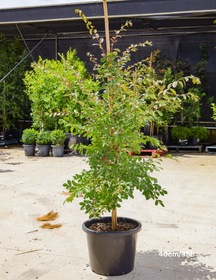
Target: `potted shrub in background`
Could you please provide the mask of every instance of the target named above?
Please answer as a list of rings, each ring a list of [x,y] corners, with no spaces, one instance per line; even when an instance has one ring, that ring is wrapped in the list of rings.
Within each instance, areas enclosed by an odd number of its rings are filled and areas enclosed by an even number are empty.
[[[79,135],[83,134],[91,139],[91,144],[87,146],[80,144],[79,149],[80,153],[85,147],[88,157],[89,170],[83,170],[81,174],[75,175],[72,180],[68,180],[64,185],[72,195],[65,200],[71,202],[82,193],[84,201],[80,203],[81,209],[86,211],[92,219],[87,221],[82,226],[87,235],[91,269],[98,274],[111,275],[118,275],[130,272],[134,266],[137,234],[141,228],[141,223],[130,218],[117,217],[117,208],[120,208],[123,200],[134,197],[133,193],[135,189],[140,191],[146,198],[155,200],[155,205],[164,205],[160,198],[167,193],[150,174],[158,169],[152,158],[141,159],[130,155],[131,152],[140,153],[140,143],[146,144],[150,137],[140,134],[140,128],[161,114],[159,105],[161,96],[171,92],[174,98],[178,98],[174,89],[178,85],[178,80],[167,87],[155,101],[147,108],[145,101],[145,95],[140,95],[139,88],[143,77],[136,65],[127,67],[130,63],[130,53],[150,43],[136,45],[132,45],[121,54],[121,50],[113,48],[114,42],[120,37],[119,33],[132,23],[127,22],[119,31],[115,31],[116,35],[111,39],[113,43],[110,54],[105,52],[102,46],[103,39],[81,11],[77,11],[82,17],[92,35],[98,40],[98,44],[102,52],[101,64],[89,53],[90,58],[95,64],[94,70],[98,73],[94,77],[101,82],[101,92],[95,92],[90,88],[84,87],[82,78],[77,85],[87,94],[84,103],[77,95],[77,100],[81,107],[81,112],[86,121],[83,125],[74,120],[73,114],[69,114],[60,122],[71,125],[71,133],[75,128]],[[101,217],[105,212],[112,212],[111,217]],[[62,80],[71,89],[67,78]],[[71,95],[76,96],[76,92],[71,90]],[[66,60],[64,65],[68,65]],[[141,109],[145,106],[146,110]]]
[[[35,154],[35,149],[37,137],[38,132],[35,129],[31,128],[29,129],[25,129],[23,132],[22,136],[22,140],[24,144],[23,146],[24,146],[25,155],[28,156],[34,156]]]
[[[150,105],[155,106],[161,109],[154,112],[158,115],[152,119],[149,125],[149,131],[148,135],[154,138],[163,142],[166,140],[165,136],[167,136],[163,131],[168,131],[167,127],[175,116],[176,112],[180,111],[182,101],[184,95],[182,95],[180,99],[180,94],[178,93],[179,98],[175,99],[172,91],[168,92],[163,96],[164,91],[171,82],[173,82],[179,78],[182,78],[182,75],[175,79],[175,78],[171,73],[171,68],[165,68],[159,72],[155,62],[158,56],[159,50],[156,51],[152,51],[149,58],[146,59],[146,63],[139,66],[141,71],[143,72],[143,77],[142,82],[140,88],[140,94],[145,96],[145,102],[143,110],[148,109]],[[150,149],[157,149],[159,145],[153,145],[150,141],[148,147]],[[181,89],[182,91],[182,86],[179,84],[175,90]],[[144,126],[144,135],[146,132]]]
[[[37,134],[37,142],[39,151],[39,155],[42,156],[49,156],[49,153],[51,145],[50,132],[46,131],[42,131]]]
[[[209,134],[209,131],[204,127],[198,126],[196,127],[192,127],[191,130],[191,136],[190,143],[191,145],[195,145],[200,144],[198,143],[202,140],[206,140],[208,138]]]
[[[55,157],[62,157],[64,153],[64,143],[66,139],[66,134],[61,130],[55,130],[51,132],[50,137],[52,145],[51,145],[54,158]]]
[[[177,143],[177,144],[182,145],[187,145],[188,143],[188,139],[190,138],[191,134],[191,129],[187,127],[175,126],[177,127],[172,128],[171,133],[171,137],[178,142]]]
[[[175,89],[179,92],[187,90],[197,97],[196,99],[186,98],[182,101],[181,108],[177,117],[181,119],[182,126],[185,122],[189,122],[190,128],[196,121],[198,126],[200,116],[201,116],[214,100],[214,97],[209,97],[209,88],[206,77],[206,73],[207,61],[209,58],[207,50],[204,42],[201,42],[199,46],[200,52],[200,61],[195,65],[191,65],[190,59],[186,58],[182,58],[178,60],[172,61],[169,57],[161,55],[159,50],[155,51],[156,56],[152,64],[156,71],[159,76],[163,76],[164,73],[166,73],[166,80],[167,84],[173,82],[181,77],[185,77],[186,79],[189,74],[193,72],[200,79],[200,83],[196,85],[189,83],[184,90],[179,87]],[[173,115],[174,119],[172,122],[176,120],[177,114]]]
[[[63,73],[70,84],[72,90],[77,92],[82,100],[85,101],[85,94],[77,86],[78,79],[80,78],[85,80],[84,84],[88,87],[97,88],[97,83],[90,76],[85,66],[85,63],[78,58],[76,54],[76,50],[69,49],[66,55],[61,54],[59,60],[50,60],[46,59],[44,60],[40,57],[37,62],[32,63],[32,70],[27,72],[26,71],[24,82],[26,87],[26,91],[31,101],[31,107],[33,123],[33,127],[40,130],[47,130],[64,129],[64,127],[58,122],[60,118],[60,114],[51,114],[51,112],[62,111],[63,108],[67,108],[72,112],[76,111],[80,112],[80,105],[70,93],[66,84],[61,83],[61,77]],[[79,114],[75,116],[80,122],[82,114]],[[70,67],[66,67],[63,59],[67,59],[67,62]],[[73,75],[73,69],[75,69],[79,75]],[[51,74],[55,71],[56,75]],[[48,67],[50,71],[47,71]]]

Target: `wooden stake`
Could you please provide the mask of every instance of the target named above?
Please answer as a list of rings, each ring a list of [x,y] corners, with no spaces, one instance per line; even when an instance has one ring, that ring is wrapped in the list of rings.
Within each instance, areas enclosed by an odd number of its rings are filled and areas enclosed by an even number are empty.
[[[105,19],[105,26],[106,42],[107,54],[110,54],[110,41],[109,26],[108,13],[107,4],[106,0],[103,0],[104,15]],[[115,230],[117,229],[117,208],[114,209],[116,210],[112,210],[112,229]],[[111,136],[113,132],[111,129]]]
[[[112,230],[116,230],[117,228],[117,208],[114,209],[116,210],[112,210]]]
[[[103,0],[103,5],[105,20],[105,26],[106,42],[107,54],[111,53],[110,52],[110,42],[109,27],[108,12],[107,8],[107,4],[106,0]]]
[[[154,130],[154,121],[151,121],[150,128],[150,136],[153,136]]]

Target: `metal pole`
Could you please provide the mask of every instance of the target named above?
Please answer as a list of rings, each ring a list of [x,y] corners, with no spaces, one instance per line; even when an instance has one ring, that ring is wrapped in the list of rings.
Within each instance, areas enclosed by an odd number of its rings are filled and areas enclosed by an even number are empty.
[[[30,51],[30,50],[21,32],[17,24],[16,25],[16,26],[21,37],[28,51],[29,53]],[[32,54],[31,55],[31,56],[34,62],[34,58]]]
[[[55,59],[57,62],[58,54],[58,35],[56,35],[55,42]]]
[[[16,64],[16,66],[7,73],[0,81],[0,83],[15,70],[28,56],[40,45],[47,36],[49,34],[46,34],[44,38],[29,52],[20,62]]]

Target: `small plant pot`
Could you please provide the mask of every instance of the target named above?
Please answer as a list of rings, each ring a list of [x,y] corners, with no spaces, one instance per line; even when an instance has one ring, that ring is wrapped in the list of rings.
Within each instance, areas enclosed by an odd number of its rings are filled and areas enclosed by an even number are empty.
[[[200,144],[200,140],[194,137],[190,138],[189,139],[189,145],[195,146]]]
[[[10,140],[15,138],[15,134],[14,130],[8,130],[10,131],[0,132],[0,140]]]
[[[24,147],[25,156],[34,156],[35,154],[35,146],[37,145],[27,145],[25,144],[23,145]]]
[[[99,219],[92,219],[87,221],[83,223],[82,228],[85,233],[86,231],[87,237],[88,248],[89,252],[90,264],[92,271],[98,274],[114,276],[115,275],[122,275],[130,272],[133,270],[134,266],[136,247],[137,235],[141,228],[141,223],[135,220],[127,218],[118,217],[118,222],[121,221],[132,223],[137,225],[136,228],[128,231],[118,232],[100,232],[89,229],[89,227],[91,224],[103,222],[111,222],[111,217],[102,217]]]
[[[21,140],[23,131],[24,130],[18,129],[16,131],[15,137],[17,140]]]
[[[188,139],[181,139],[178,141],[178,145],[183,146],[187,146],[188,144]]]
[[[68,149],[74,150],[69,147],[72,145],[76,145],[78,140],[78,136],[76,135],[71,134],[73,133],[66,133],[65,148],[65,149],[69,150]]]
[[[53,156],[56,157],[63,157],[64,151],[64,145],[60,146],[56,145],[51,145],[52,149]]]
[[[157,147],[159,146],[157,146],[153,144],[149,141],[148,144],[148,149],[154,150],[159,148]],[[163,139],[163,135],[156,135],[152,136],[149,136],[157,140],[162,141]]]
[[[163,133],[162,138],[162,140],[163,144],[167,146],[172,144],[172,142],[171,137],[169,133]]]
[[[44,157],[49,156],[50,146],[51,145],[38,145],[39,152],[39,156],[43,156]]]

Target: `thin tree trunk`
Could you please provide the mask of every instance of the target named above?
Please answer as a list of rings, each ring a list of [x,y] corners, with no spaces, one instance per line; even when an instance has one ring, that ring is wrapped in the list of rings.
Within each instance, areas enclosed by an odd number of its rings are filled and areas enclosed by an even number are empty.
[[[117,228],[117,208],[114,209],[116,210],[112,210],[112,230],[116,230]]]
[[[154,132],[154,121],[151,121],[150,128],[150,136],[153,136]]]

